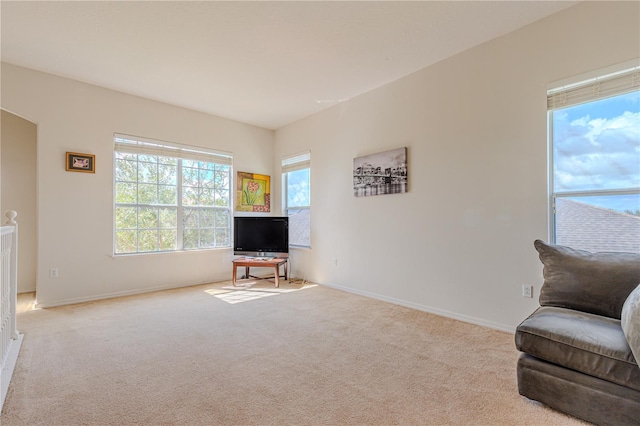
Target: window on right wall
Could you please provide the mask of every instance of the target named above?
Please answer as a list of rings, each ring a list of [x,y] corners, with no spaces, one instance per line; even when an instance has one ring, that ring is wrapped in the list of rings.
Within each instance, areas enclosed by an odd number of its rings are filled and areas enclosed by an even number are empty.
[[[554,243],[593,252],[604,251],[623,251],[640,253],[640,66],[628,66],[618,71],[603,73],[599,76],[565,84],[548,90],[548,111],[550,154],[550,198],[552,236]]]
[[[282,167],[283,197],[284,210],[289,219],[289,245],[293,246],[309,248],[311,246],[310,235],[311,198],[310,183],[310,152],[305,152],[300,154],[284,158],[281,163]]]

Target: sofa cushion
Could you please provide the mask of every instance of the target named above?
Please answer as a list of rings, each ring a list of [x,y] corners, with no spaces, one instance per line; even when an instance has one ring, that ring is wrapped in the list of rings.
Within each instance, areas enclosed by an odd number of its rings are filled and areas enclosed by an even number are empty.
[[[622,330],[619,320],[564,308],[552,307],[540,307],[517,327],[515,339],[517,348],[521,351],[540,359],[605,380],[640,391],[640,371]]]
[[[623,306],[621,317],[621,326],[637,363],[640,365],[640,286],[639,284],[633,292],[628,297]]]
[[[534,245],[544,266],[543,270],[544,282],[540,292],[539,302],[541,306],[553,306],[573,309],[617,319],[621,318],[622,307],[629,294],[640,282],[640,254],[607,252],[595,253],[557,245],[546,244],[540,240],[535,240]]]

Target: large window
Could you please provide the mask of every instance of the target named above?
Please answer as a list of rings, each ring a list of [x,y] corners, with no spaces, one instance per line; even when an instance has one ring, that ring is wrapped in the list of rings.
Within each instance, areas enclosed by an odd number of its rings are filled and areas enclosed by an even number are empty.
[[[621,251],[640,252],[640,67],[632,67],[625,70],[558,87],[548,91],[551,157],[551,178],[552,232],[555,243],[589,251]]]
[[[289,219],[289,242],[290,246],[310,247],[310,216],[311,212],[310,191],[310,153],[307,152],[302,154],[286,158],[282,160],[283,195],[284,209]]]
[[[232,156],[228,154],[211,152],[201,149],[169,144],[116,134],[114,151],[115,203],[115,225],[114,254],[142,253],[223,247],[230,247],[231,206],[230,197],[230,185]]]

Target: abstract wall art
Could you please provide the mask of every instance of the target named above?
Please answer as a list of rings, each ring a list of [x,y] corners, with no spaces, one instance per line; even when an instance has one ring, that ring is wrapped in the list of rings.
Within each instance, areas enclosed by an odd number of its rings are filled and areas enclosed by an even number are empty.
[[[270,212],[270,176],[252,173],[242,172],[238,172],[236,183],[236,210],[246,212]]]

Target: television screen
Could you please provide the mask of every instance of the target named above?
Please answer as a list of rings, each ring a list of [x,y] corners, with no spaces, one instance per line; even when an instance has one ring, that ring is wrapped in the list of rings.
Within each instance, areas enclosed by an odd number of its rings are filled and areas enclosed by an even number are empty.
[[[288,235],[288,217],[268,217],[238,216],[234,218],[234,255],[241,255],[263,257],[288,257],[289,248]]]

